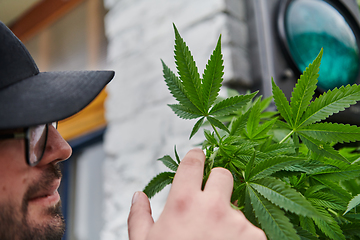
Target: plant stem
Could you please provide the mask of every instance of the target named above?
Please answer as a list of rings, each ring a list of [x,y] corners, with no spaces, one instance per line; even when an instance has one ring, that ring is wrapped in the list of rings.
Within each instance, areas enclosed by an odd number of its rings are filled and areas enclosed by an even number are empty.
[[[287,140],[294,132],[294,130],[292,130],[289,134],[282,139],[279,143],[280,144]]]
[[[219,139],[219,142],[221,142],[221,137],[217,130],[213,124],[211,124],[211,125],[214,130],[216,134]]]
[[[333,214],[338,217],[340,215],[332,209],[330,208],[326,209]]]

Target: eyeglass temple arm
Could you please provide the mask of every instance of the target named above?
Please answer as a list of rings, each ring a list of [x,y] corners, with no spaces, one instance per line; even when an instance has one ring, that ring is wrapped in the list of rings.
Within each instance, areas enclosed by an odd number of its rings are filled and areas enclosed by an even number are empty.
[[[9,134],[2,134],[0,135],[0,139],[8,139],[13,138],[17,139],[26,137],[25,136],[25,133],[13,133]]]

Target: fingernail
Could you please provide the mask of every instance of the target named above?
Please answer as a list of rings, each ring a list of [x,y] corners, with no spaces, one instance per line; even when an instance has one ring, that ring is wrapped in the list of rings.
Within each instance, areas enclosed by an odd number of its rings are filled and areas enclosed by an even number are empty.
[[[134,204],[136,202],[139,195],[139,192],[135,192],[132,199],[132,204]]]

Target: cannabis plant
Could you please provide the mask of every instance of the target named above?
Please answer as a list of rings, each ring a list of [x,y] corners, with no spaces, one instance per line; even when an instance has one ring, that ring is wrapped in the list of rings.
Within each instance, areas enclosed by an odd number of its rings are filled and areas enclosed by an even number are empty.
[[[316,58],[305,70],[294,88],[289,102],[280,88],[272,81],[273,97],[263,99],[256,92],[222,99],[218,95],[223,78],[223,63],[221,49],[221,35],[201,78],[191,53],[174,25],[175,37],[175,59],[179,77],[162,61],[164,78],[170,92],[179,103],[168,105],[178,117],[185,119],[198,119],[190,134],[190,138],[199,131],[201,126],[206,125],[202,147],[206,155],[206,159],[203,179],[205,183],[212,168],[221,167],[230,170],[234,178],[234,186],[231,202],[237,202],[235,207],[243,211],[247,219],[257,226],[263,229],[269,239],[360,239],[360,216],[359,212],[360,194],[360,155],[355,147],[341,148],[346,143],[360,141],[360,127],[323,121],[328,117],[341,111],[360,100],[360,85],[348,85],[328,91],[314,99],[321,58],[323,53],[322,48]],[[175,160],[168,155],[159,159],[172,171],[160,173],[145,187],[144,192],[151,197],[172,182],[180,160],[175,147]],[[272,99],[275,103],[277,112],[267,111]]]

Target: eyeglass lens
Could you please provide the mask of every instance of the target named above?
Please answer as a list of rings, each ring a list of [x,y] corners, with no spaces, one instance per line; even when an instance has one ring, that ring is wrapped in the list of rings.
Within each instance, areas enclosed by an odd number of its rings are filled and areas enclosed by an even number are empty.
[[[29,161],[31,165],[33,165],[37,163],[37,162],[41,160],[43,154],[44,154],[47,137],[47,125],[45,124],[43,125],[39,125],[34,127],[30,127],[28,132],[29,142]]]

